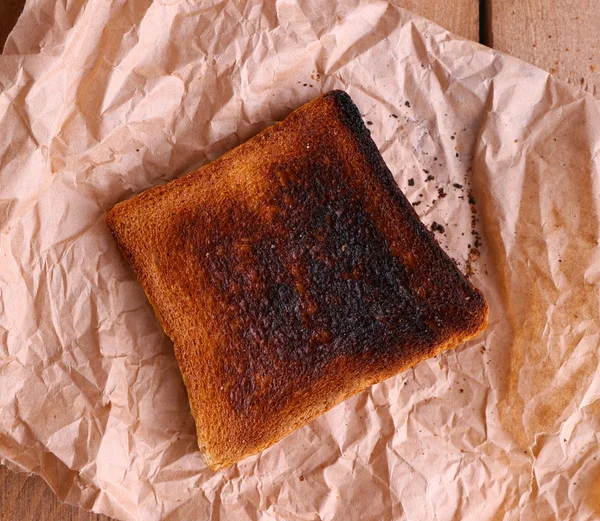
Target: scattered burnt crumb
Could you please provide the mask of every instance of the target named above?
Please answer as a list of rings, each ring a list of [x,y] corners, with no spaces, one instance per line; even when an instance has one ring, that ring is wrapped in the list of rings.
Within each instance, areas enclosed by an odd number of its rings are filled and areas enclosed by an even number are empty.
[[[458,199],[464,200],[464,196],[462,195],[457,197],[459,198]]]
[[[480,256],[480,251],[476,247],[472,246],[469,251],[469,252],[465,269],[465,276],[469,279],[475,272],[474,268],[474,264]]]
[[[309,84],[306,83],[304,83],[303,86],[305,87]]]
[[[443,188],[438,188],[438,195],[440,199],[443,198],[445,198],[447,195],[444,190]]]
[[[412,203],[413,207],[415,207],[421,204],[422,201],[416,201]]]
[[[450,138],[451,140],[455,140],[455,136],[453,134]]]
[[[308,85],[310,86],[308,87],[313,88],[313,85],[311,84]]]
[[[434,221],[431,225],[430,227],[432,232],[438,232],[442,234],[445,233],[445,227],[442,225]]]
[[[465,276],[470,277],[475,273],[474,265],[480,255],[480,251],[479,249],[481,245],[480,234],[476,228],[478,220],[475,197],[470,189],[467,194],[471,212],[471,235],[475,238],[474,243],[468,245],[469,250],[465,268]]]
[[[438,157],[434,157],[433,160],[436,161],[438,160]]]
[[[367,125],[373,125],[373,122],[369,120],[369,121],[366,122]]]
[[[423,169],[423,171],[424,173],[428,174],[431,172],[429,170],[425,169]]]
[[[391,114],[391,118],[392,116],[393,118],[398,119],[398,116],[395,114]]]
[[[300,475],[299,477],[299,481],[304,481],[305,479],[303,475]]]
[[[434,176],[430,174],[430,176],[429,174],[425,180],[428,181],[434,180],[435,178]]]
[[[408,101],[406,101],[405,104],[406,107],[410,108],[411,106],[410,102]]]
[[[139,152],[140,149],[138,149],[140,148],[136,149],[136,152]]]
[[[463,187],[464,186],[458,183],[454,183],[453,186],[454,187],[458,189],[462,189]]]
[[[408,181],[408,185],[410,186],[414,186],[415,184],[414,178],[410,178]]]
[[[459,389],[460,394],[461,393],[464,393],[464,389]]]
[[[459,156],[459,154],[457,151],[455,155],[458,159]]]

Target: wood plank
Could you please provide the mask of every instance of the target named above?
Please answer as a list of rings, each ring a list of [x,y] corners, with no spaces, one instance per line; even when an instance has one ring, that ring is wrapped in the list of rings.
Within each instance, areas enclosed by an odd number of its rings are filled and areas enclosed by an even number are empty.
[[[441,0],[394,0],[394,4],[407,9],[433,21],[454,33],[465,38],[477,41],[479,40],[479,0],[456,0],[452,2]],[[0,0],[0,49],[2,49],[7,38],[23,8],[25,0]]]
[[[597,36],[597,31],[600,26],[600,2],[593,0],[485,0],[485,21],[489,40],[482,43],[520,58],[553,73],[559,78],[584,89],[596,96],[600,96],[600,43]]]
[[[62,504],[41,478],[34,476],[29,477],[9,472],[5,467],[0,466],[0,521],[111,521],[108,517],[88,513],[82,510]],[[479,0],[457,0],[450,2],[443,0],[396,0],[395,4],[434,21],[458,35],[473,40],[479,40]],[[2,49],[7,38],[23,8],[25,0],[0,0],[0,49]]]
[[[111,521],[108,517],[91,514],[63,504],[51,491],[42,479],[34,476],[28,477],[11,473],[4,467],[0,466],[0,521]],[[394,3],[433,21],[454,33],[468,39],[479,40],[479,0],[457,0],[450,2],[443,0],[396,0]],[[5,41],[23,8],[24,0],[0,0],[0,50],[4,45]]]
[[[42,479],[36,476],[28,476],[8,471],[4,466],[0,465],[0,521],[111,521],[109,517],[89,513],[81,509],[67,505],[58,500],[51,490]]]
[[[431,20],[454,33],[467,39],[479,41],[479,0],[393,0],[392,3],[409,10]]]

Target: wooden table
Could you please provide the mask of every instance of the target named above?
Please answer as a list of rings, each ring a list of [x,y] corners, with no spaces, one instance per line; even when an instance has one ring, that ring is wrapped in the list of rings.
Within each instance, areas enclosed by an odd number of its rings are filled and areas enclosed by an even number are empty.
[[[600,3],[594,0],[454,0],[395,0],[398,4],[436,22],[457,34],[521,58],[553,73],[558,77],[597,95],[600,87],[600,49],[597,42],[595,29],[600,27]],[[88,513],[76,508],[62,504],[39,477],[15,474],[0,466],[0,521],[110,521],[108,517]],[[0,49],[22,10],[24,0],[0,0]]]

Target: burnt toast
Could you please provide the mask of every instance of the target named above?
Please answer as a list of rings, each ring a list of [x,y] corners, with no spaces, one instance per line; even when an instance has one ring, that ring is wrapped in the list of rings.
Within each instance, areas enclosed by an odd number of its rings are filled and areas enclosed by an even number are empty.
[[[413,365],[478,335],[487,325],[488,307],[482,294],[470,284],[424,226],[392,177],[350,97],[342,91],[331,91],[295,110],[286,118],[206,166],[162,186],[157,186],[115,206],[106,216],[107,225],[143,287],[166,333],[172,340],[195,420],[202,457],[212,469],[220,469],[261,451],[350,396]]]

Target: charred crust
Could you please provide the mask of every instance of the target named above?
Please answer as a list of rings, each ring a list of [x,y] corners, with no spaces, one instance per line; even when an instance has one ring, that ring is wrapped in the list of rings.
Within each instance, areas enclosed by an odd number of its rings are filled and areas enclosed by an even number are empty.
[[[440,272],[444,278],[454,279],[461,287],[462,293],[470,299],[470,306],[476,317],[487,311],[487,304],[481,292],[474,288],[458,268],[454,260],[447,255],[440,247],[433,233],[420,222],[418,215],[395,181],[393,175],[385,163],[362,118],[359,110],[346,92],[339,90],[328,92],[324,97],[329,97],[334,100],[341,120],[353,134],[358,146],[367,159],[383,189],[387,192],[391,200],[407,218],[407,225],[411,228],[412,232],[428,245],[430,249],[443,257],[444,261],[439,263]],[[443,264],[450,263],[455,268],[452,270],[443,270]],[[463,317],[468,321],[469,317]],[[462,326],[466,326],[465,321]],[[457,329],[461,326],[457,324]]]

